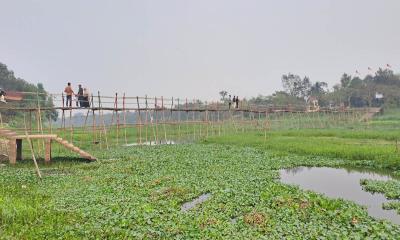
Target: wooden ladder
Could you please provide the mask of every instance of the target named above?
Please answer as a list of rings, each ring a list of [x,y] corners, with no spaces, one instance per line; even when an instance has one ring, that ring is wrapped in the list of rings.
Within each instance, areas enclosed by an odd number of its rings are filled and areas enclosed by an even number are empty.
[[[50,162],[51,158],[51,144],[53,140],[59,143],[63,146],[79,154],[83,158],[91,161],[95,161],[96,159],[95,157],[70,143],[54,134],[33,134],[27,136],[29,139],[43,139],[45,142],[45,162]],[[19,135],[14,131],[10,129],[0,128],[0,136],[9,140],[8,147],[9,162],[12,164],[15,164],[17,160],[22,160],[22,140],[27,139],[26,135]]]
[[[80,156],[86,159],[91,161],[95,161],[96,159],[95,157],[79,148],[80,147],[76,147],[76,146],[60,137],[57,137],[53,139],[55,141],[74,152],[78,153]]]

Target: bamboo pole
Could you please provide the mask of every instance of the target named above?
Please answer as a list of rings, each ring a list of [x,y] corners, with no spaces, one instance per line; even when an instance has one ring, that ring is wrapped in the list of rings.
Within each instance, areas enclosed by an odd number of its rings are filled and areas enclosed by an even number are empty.
[[[98,98],[99,114],[99,120],[101,117],[101,121],[103,126],[103,131],[105,139],[107,151],[109,148],[107,133],[107,130],[104,118],[104,114],[102,109],[102,105],[101,100],[100,93],[98,90]],[[94,107],[93,104],[92,107]]]
[[[42,121],[41,112],[41,108],[39,98],[39,94],[37,91],[37,105],[39,120],[39,127],[40,133],[43,135],[44,134],[43,129]],[[41,140],[43,152],[45,153],[45,147],[44,140]]]
[[[171,101],[170,112],[169,122],[174,123],[176,122],[173,119],[173,109],[174,103],[174,99],[172,96],[171,100],[172,99]],[[173,125],[169,127],[173,130],[171,135],[170,138],[170,144],[172,144],[171,140],[176,138],[174,138],[175,132],[175,125]]]
[[[62,94],[62,119],[63,133],[63,137],[65,134],[65,130],[66,132],[65,125],[65,100],[63,92]],[[32,132],[32,129],[31,130]]]
[[[181,117],[180,104],[180,100],[178,97],[177,101],[178,107],[178,138],[181,142],[182,139],[180,138],[182,138],[181,133]]]
[[[206,101],[205,103],[205,114],[206,130],[206,136],[208,139],[209,135],[209,128],[208,113],[208,105]]]
[[[96,109],[92,107],[94,106],[93,103],[94,105],[93,96],[92,94],[91,98],[92,114],[92,128],[93,140],[93,144],[96,144],[97,140],[96,121],[95,110]]]
[[[147,115],[149,114],[147,108],[148,107],[147,100],[147,94],[145,98],[146,109],[145,124],[145,128],[146,126],[145,131],[146,139],[146,143],[149,141],[147,137],[147,132],[148,124],[147,120],[148,122]]]
[[[164,99],[162,95],[161,97],[161,101],[162,117],[161,115],[162,119],[162,122],[164,134],[165,143],[166,145],[168,141],[167,136],[166,128],[165,124],[166,125],[164,109]]]
[[[28,144],[30,148],[32,158],[35,166],[36,172],[40,180],[42,178],[40,170],[38,165],[36,159],[33,148],[32,143],[27,130],[27,127],[25,113],[24,114],[24,120],[25,132],[25,136],[28,142]]]
[[[158,143],[158,116],[157,101],[157,97],[155,97],[155,104],[154,102],[155,106],[155,131],[156,135],[155,136],[155,141],[157,145]]]
[[[73,144],[73,130],[72,115],[72,110],[71,108],[69,116],[70,128],[70,143]]]
[[[196,112],[192,111],[192,118],[193,122],[192,127],[193,125],[193,137],[195,141],[196,139],[196,128],[195,123],[196,125],[195,121],[196,123],[195,117],[195,113]],[[193,98],[193,102],[192,105],[194,109],[195,106],[195,101]]]
[[[88,109],[88,110],[85,117],[84,124],[84,130],[86,131],[87,124],[87,120],[90,112],[90,109]]]
[[[119,113],[117,109],[118,109],[118,95],[116,92],[115,97],[115,109],[116,117],[117,127],[116,125],[117,129],[117,134],[116,139],[117,141],[117,145],[119,145],[119,138],[120,122]]]
[[[29,124],[29,132],[32,132],[32,111],[29,111],[29,121],[30,119]]]
[[[158,137],[157,128],[157,123],[158,122],[154,123],[155,122],[154,117],[155,114],[156,116],[156,109],[155,107],[151,116],[150,114],[150,119],[152,131],[154,136],[154,143],[157,144],[157,135]],[[156,97],[155,99],[155,103],[154,103],[156,107]],[[151,144],[152,140],[151,142],[150,140],[150,146]]]
[[[36,128],[36,132],[39,133],[40,133],[39,121],[38,110],[35,111]],[[36,141],[37,145],[38,154],[37,152],[37,154],[40,159],[41,153],[41,151],[40,140],[38,140]]]
[[[201,112],[199,112],[196,117],[196,118],[200,118],[195,120],[197,122],[198,120],[199,124],[199,139],[203,138],[202,137],[202,132],[203,124],[201,118]],[[200,104],[198,100],[197,99],[194,103],[194,107],[197,109],[200,109]]]
[[[145,97],[145,106],[146,110],[145,121],[145,134],[146,144],[148,141],[148,107],[147,94]]]
[[[126,117],[125,102],[125,93],[123,93],[123,118],[124,124],[123,122],[124,126],[124,132],[125,144],[128,144],[127,139],[126,121]]]
[[[142,145],[142,121],[140,109],[139,98],[140,97],[136,97],[138,110],[139,120],[139,144]],[[147,140],[147,130],[146,132],[146,142]],[[146,117],[146,125],[147,123],[147,115]]]
[[[187,137],[189,138],[189,118],[188,105],[188,101],[186,97],[185,107],[186,115],[186,134],[188,135]]]
[[[218,131],[218,136],[221,136],[221,128],[220,117],[219,104],[217,101],[217,107],[216,105],[217,111],[217,117]]]

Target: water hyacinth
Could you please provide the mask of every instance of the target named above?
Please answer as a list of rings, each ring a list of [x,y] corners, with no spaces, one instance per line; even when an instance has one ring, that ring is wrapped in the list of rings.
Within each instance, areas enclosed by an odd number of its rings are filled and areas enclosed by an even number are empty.
[[[118,148],[97,152],[100,161],[92,163],[70,161],[66,158],[49,165],[40,165],[44,177],[41,182],[36,178],[30,162],[21,163],[14,167],[2,167],[0,174],[0,238],[33,239],[41,238],[58,239],[84,238],[95,239],[147,239],[151,238],[206,239],[222,238],[229,239],[255,239],[259,238],[278,239],[286,238],[299,239],[329,238],[334,239],[396,239],[400,234],[400,227],[389,222],[371,218],[363,207],[349,201],[328,198],[323,195],[280,183],[278,169],[302,166],[359,166],[392,170],[396,168],[395,155],[389,163],[373,157],[374,150],[369,151],[366,160],[356,155],[365,147],[350,143],[359,141],[351,137],[346,146],[354,153],[346,155],[323,151],[338,142],[326,138],[316,139],[298,136],[307,132],[293,132],[272,133],[269,137],[271,143],[265,142],[263,134],[248,133],[227,139],[223,137],[210,139],[203,143]],[[197,198],[203,194],[210,194],[208,198],[187,211],[181,212],[182,205]],[[282,139],[289,140],[285,149]],[[291,141],[292,135],[300,141]],[[387,146],[382,149],[374,153],[381,153]]]

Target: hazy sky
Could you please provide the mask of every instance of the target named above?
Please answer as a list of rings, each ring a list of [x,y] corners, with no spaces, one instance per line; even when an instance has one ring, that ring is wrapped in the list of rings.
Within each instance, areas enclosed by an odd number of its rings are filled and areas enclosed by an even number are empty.
[[[325,81],[332,85],[339,81],[342,72],[354,73],[357,69],[363,74],[367,74],[369,66],[375,69],[390,63],[396,72],[400,69],[400,0],[241,0],[160,0],[156,1],[110,0],[0,0],[0,60],[15,72],[17,76],[34,83],[42,82],[49,91],[61,93],[66,82],[79,83],[89,87],[93,92],[99,90],[104,94],[124,92],[131,96],[140,95],[185,97],[207,99],[216,99],[220,90],[224,89],[240,97],[271,93],[281,88],[281,75],[289,72],[310,77],[312,81]]]

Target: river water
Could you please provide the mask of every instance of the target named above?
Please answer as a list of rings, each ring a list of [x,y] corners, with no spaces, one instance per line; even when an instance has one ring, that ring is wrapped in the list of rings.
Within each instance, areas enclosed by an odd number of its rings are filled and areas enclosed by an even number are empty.
[[[383,172],[373,172],[365,170],[322,167],[299,167],[297,168],[280,170],[280,177],[282,182],[286,184],[299,185],[302,189],[314,191],[325,195],[332,198],[340,198],[352,201],[360,205],[366,206],[369,215],[378,219],[386,219],[396,224],[400,224],[400,216],[393,210],[384,210],[381,205],[388,202],[384,195],[379,193],[372,193],[364,191],[360,184],[360,180],[363,179],[384,180],[385,181],[394,179],[393,177]]]

